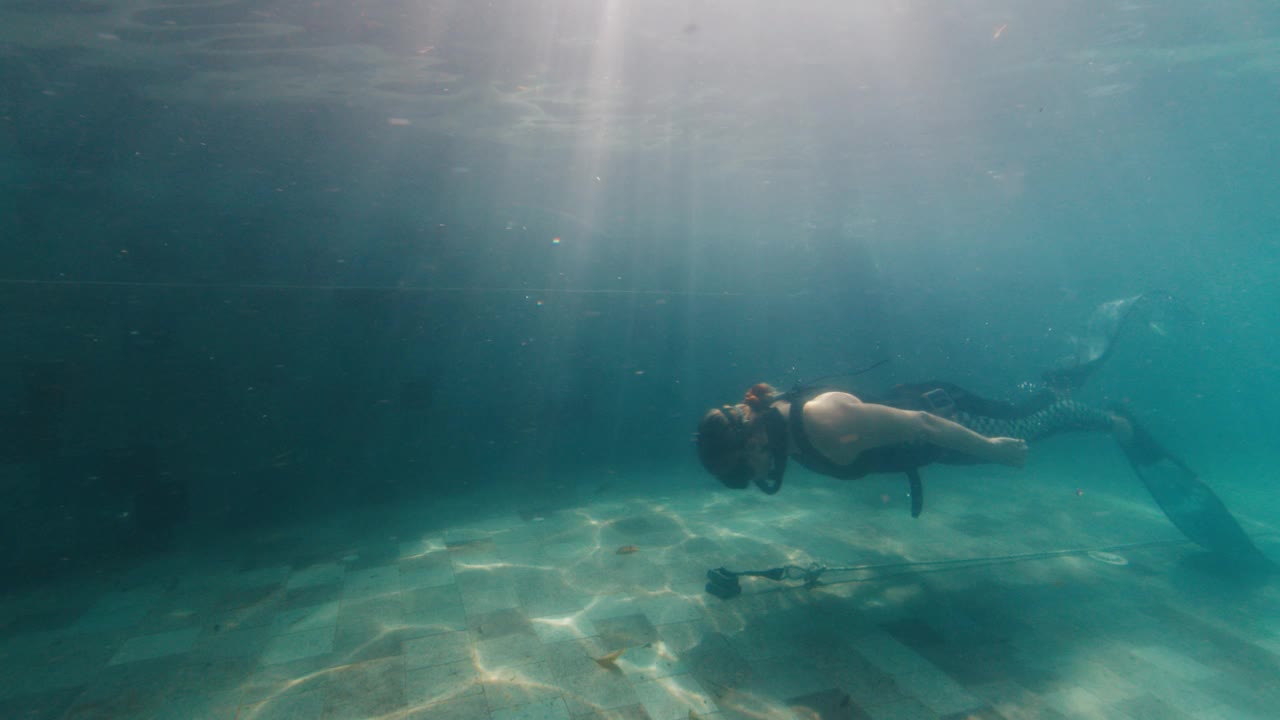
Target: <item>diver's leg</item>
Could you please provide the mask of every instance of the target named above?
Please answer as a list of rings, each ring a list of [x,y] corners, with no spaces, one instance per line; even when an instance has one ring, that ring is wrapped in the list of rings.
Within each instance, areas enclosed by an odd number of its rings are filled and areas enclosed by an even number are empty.
[[[954,384],[940,381],[896,385],[889,393],[879,396],[864,396],[865,401],[901,409],[922,410],[944,417],[987,437],[1011,437],[1029,441],[1038,440],[1062,432],[1112,432],[1123,444],[1130,433],[1123,432],[1128,426],[1124,419],[1114,414],[1079,402],[1061,398],[1051,390],[1045,389],[1017,404],[984,398]],[[941,392],[941,401],[934,394]]]
[[[955,422],[983,435],[1012,437],[1030,441],[1038,440],[1063,432],[1096,432],[1115,433],[1119,439],[1122,430],[1117,417],[1111,413],[1075,401],[1057,400],[1034,412],[1017,418],[993,417],[957,411],[952,418]]]

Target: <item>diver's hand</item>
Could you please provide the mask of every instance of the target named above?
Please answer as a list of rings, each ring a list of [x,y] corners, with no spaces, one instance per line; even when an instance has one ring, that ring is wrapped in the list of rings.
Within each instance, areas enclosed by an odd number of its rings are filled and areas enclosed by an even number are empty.
[[[1027,461],[1028,449],[1027,442],[1021,439],[1006,437],[996,437],[989,440],[992,450],[991,458],[997,463],[1013,467],[1023,467]]]
[[[1126,418],[1117,414],[1112,414],[1112,434],[1119,444],[1123,447],[1128,447],[1132,445],[1134,437],[1134,429],[1132,423]]]

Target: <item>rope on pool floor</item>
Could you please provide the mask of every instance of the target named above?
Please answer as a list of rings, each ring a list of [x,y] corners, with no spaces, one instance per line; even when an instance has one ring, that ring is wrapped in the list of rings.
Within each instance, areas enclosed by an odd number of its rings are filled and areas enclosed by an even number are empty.
[[[874,581],[904,576],[1055,558],[1059,557],[1183,545],[1191,544],[1189,540],[1179,539],[1053,550],[983,557],[928,561],[908,561],[889,563],[828,566],[813,564],[808,566],[786,565],[764,570],[731,571],[724,567],[707,571],[707,592],[727,600],[741,593],[740,577],[759,577],[775,581],[792,580],[803,581],[800,587],[811,588],[820,584],[829,585]],[[870,572],[871,576],[824,582],[820,579],[825,573]],[[897,572],[880,572],[886,570],[897,570]]]

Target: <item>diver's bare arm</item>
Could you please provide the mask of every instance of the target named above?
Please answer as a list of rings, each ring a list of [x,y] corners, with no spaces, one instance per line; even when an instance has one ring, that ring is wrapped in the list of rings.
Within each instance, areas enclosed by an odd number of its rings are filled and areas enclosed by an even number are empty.
[[[925,442],[979,458],[985,461],[1019,467],[1025,464],[1027,449],[1025,441],[1012,438],[988,438],[952,421],[926,412],[901,410],[882,405],[864,404],[857,407],[857,413],[879,430],[878,439],[883,444],[894,444],[902,442]]]

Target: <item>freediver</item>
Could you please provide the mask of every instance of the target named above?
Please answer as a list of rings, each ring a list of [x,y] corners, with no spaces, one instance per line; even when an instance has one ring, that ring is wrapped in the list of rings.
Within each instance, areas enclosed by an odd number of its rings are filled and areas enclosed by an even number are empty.
[[[855,479],[878,473],[905,473],[911,487],[911,514],[918,517],[923,507],[923,485],[918,470],[927,465],[997,463],[1019,467],[1026,461],[1027,443],[1065,432],[1101,432],[1113,435],[1137,476],[1171,522],[1189,539],[1244,569],[1276,573],[1277,565],[1261,553],[1215,493],[1180,459],[1168,451],[1124,409],[1103,410],[1072,400],[1071,395],[1111,357],[1116,341],[1138,319],[1181,304],[1167,292],[1152,292],[1102,304],[1090,322],[1090,334],[1074,356],[1043,374],[1047,386],[1018,404],[985,399],[950,383],[935,381],[898,385],[881,396],[858,396],[841,388],[803,385],[783,394],[764,382],[750,387],[741,403],[711,409],[701,419],[695,441],[702,466],[729,488],[742,489],[754,484],[767,494],[778,493],[789,458],[817,473],[841,479]]]
[[[730,488],[744,488],[753,482],[768,494],[777,493],[789,457],[820,474],[846,480],[884,472],[905,472],[911,484],[913,516],[921,512],[922,492],[918,469],[931,463],[960,464],[991,463],[1019,466],[1025,463],[1026,443],[1064,432],[1110,432],[1131,459],[1165,455],[1144,431],[1136,431],[1143,448],[1134,448],[1135,428],[1127,413],[1100,410],[1070,399],[1073,393],[1110,358],[1121,335],[1139,319],[1156,317],[1164,308],[1181,306],[1169,292],[1155,291],[1104,303],[1096,309],[1074,353],[1043,374],[1045,386],[1019,404],[984,399],[951,383],[937,381],[898,385],[880,397],[861,398],[840,388],[802,385],[785,394],[762,382],[749,389],[741,403],[710,410],[702,417],[697,434],[698,455],[704,467]]]
[[[1051,390],[1042,392],[1020,406],[981,398],[949,383],[935,382],[896,386],[888,396],[864,400],[850,392],[829,387],[801,388],[785,394],[762,382],[747,390],[743,402],[707,411],[699,425],[697,437],[698,454],[703,466],[729,488],[742,489],[753,483],[770,495],[778,491],[789,458],[815,472],[840,479],[854,479],[881,472],[904,472],[913,477],[913,514],[919,514],[918,467],[936,462],[956,464],[993,463],[1021,468],[1027,457],[1027,443],[1064,431],[1109,431],[1124,445],[1132,436],[1132,426],[1125,417],[1057,397]]]

